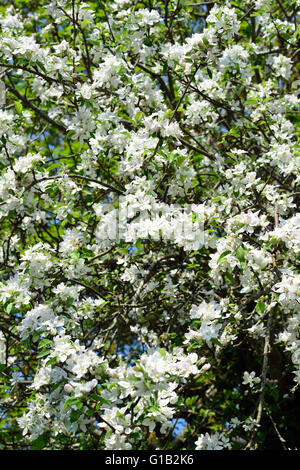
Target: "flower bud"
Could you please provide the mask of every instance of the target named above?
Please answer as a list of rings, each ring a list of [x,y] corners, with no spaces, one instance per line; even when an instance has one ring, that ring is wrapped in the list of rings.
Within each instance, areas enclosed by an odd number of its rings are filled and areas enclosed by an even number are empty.
[[[65,383],[64,390],[65,392],[69,394],[72,393],[73,389],[72,384],[71,386],[68,382],[66,385]]]

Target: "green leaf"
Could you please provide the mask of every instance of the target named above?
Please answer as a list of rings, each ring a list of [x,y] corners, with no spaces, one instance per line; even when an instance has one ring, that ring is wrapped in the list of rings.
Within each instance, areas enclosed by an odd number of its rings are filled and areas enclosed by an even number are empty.
[[[48,339],[45,339],[41,340],[38,346],[38,349],[40,349],[44,347],[45,346],[52,344],[52,341]]]
[[[47,443],[47,439],[43,436],[40,436],[32,442],[32,446],[34,450],[41,450],[45,447]]]
[[[239,260],[239,261],[243,262],[245,259],[245,252],[244,248],[240,245],[237,249],[235,253],[235,255]]]
[[[13,303],[9,303],[5,308],[5,311],[9,314],[10,314],[14,305]]]
[[[142,116],[143,118],[143,113],[144,112],[140,111],[135,115],[135,120],[137,121],[141,120]]]
[[[224,275],[225,280],[228,282],[234,283],[235,281],[235,280],[232,274],[228,271],[226,271]]]
[[[40,334],[42,333],[38,332],[34,332],[32,336],[32,342],[35,343],[40,339]]]
[[[67,308],[71,307],[74,302],[75,299],[72,297],[68,297],[66,300],[66,306]]]
[[[211,338],[211,342],[221,347],[223,347],[222,343],[216,338]]]
[[[159,351],[161,355],[165,358],[166,358],[166,350],[164,348],[160,348]]]
[[[94,400],[101,404],[111,405],[111,403],[100,396],[96,394],[91,394],[90,397]]]
[[[252,97],[248,99],[244,102],[244,104],[249,105],[257,105],[258,101],[257,98],[253,97]]]
[[[84,248],[81,251],[81,255],[83,258],[87,258],[87,259],[92,257],[94,256],[94,252],[91,250]]]
[[[37,358],[41,358],[46,356],[50,354],[51,351],[49,350],[44,350],[37,354]]]
[[[80,253],[77,249],[77,251],[72,252],[70,257],[73,259],[77,260],[80,259]]]
[[[76,406],[82,405],[82,404],[78,398],[72,397],[68,397],[70,398],[67,398],[64,404],[62,409],[63,411],[69,406],[77,405]]]
[[[157,412],[161,411],[160,410],[159,407],[158,407],[154,405],[150,406],[147,410],[148,413]]]
[[[173,153],[168,154],[167,159],[168,157],[169,162],[171,163],[175,160],[177,156],[176,154],[172,152]]]
[[[264,302],[263,301],[259,301],[256,306],[256,310],[258,314],[263,314],[265,312],[266,306]]]
[[[46,74],[47,74],[47,72],[45,66],[39,61],[36,62],[36,63],[41,70]]]
[[[80,417],[82,415],[82,411],[80,410],[73,410],[70,415],[70,422],[73,423],[77,421]]]
[[[32,348],[31,347],[31,343],[32,339],[30,335],[29,337],[28,337],[24,340],[23,341],[24,346],[28,349]]]
[[[18,113],[21,114],[23,110],[23,107],[21,102],[17,101],[14,102],[15,106],[15,107]]]
[[[89,25],[90,21],[89,19],[85,20],[81,22],[81,27],[84,28]]]
[[[58,356],[54,356],[56,357],[52,358],[48,361],[47,361],[45,365],[48,366],[59,362],[59,358]]]
[[[208,46],[209,44],[209,42],[206,36],[204,35],[202,39],[205,46]]]
[[[60,386],[65,382],[62,380],[58,382],[57,382],[50,387],[50,393],[52,393]]]

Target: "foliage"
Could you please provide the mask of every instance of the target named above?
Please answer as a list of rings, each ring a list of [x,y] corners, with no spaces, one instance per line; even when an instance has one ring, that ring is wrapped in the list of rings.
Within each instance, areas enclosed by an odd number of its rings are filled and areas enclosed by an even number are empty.
[[[1,397],[0,448],[7,449],[293,449],[299,446],[300,318],[299,298],[300,288],[299,260],[300,244],[298,122],[299,0],[252,0],[196,3],[190,0],[40,1],[17,0],[0,2],[0,68],[5,91],[0,112],[0,309],[0,381]],[[173,431],[179,422],[185,424],[179,435]]]

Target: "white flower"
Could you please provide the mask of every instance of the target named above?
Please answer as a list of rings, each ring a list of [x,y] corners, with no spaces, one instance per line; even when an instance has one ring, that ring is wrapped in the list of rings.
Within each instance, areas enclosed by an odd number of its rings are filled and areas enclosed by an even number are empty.
[[[243,425],[243,429],[246,431],[250,431],[256,428],[260,427],[260,424],[257,424],[256,420],[254,418],[250,417],[245,421],[245,423]]]
[[[272,65],[278,75],[288,80],[292,72],[292,59],[283,55],[279,54],[281,55],[277,55],[274,57]]]
[[[64,234],[63,239],[63,240],[60,244],[59,251],[64,254],[68,255],[72,252],[78,249],[82,245],[85,240],[85,239],[84,235],[77,230],[75,229],[67,229]]]
[[[223,433],[216,432],[215,434],[209,435],[209,433],[201,434],[195,443],[196,447],[195,446],[195,450],[222,450],[226,448],[229,448],[230,446],[229,438]]]

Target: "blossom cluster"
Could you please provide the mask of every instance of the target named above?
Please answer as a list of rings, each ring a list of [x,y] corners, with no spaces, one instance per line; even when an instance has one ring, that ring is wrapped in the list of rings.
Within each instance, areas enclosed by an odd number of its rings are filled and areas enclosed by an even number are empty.
[[[0,365],[1,415],[5,420],[3,438],[0,426],[0,446],[10,448],[20,439],[21,448],[174,449],[216,450],[269,447],[275,438],[285,447],[284,433],[294,447],[299,428],[289,407],[300,382],[300,277],[299,270],[300,236],[299,188],[300,178],[299,133],[299,64],[299,0],[258,0],[213,2],[112,0],[108,2],[69,0],[2,2],[0,9],[0,78],[5,87],[5,102],[0,102]],[[177,421],[184,421],[184,429],[176,436]]]

